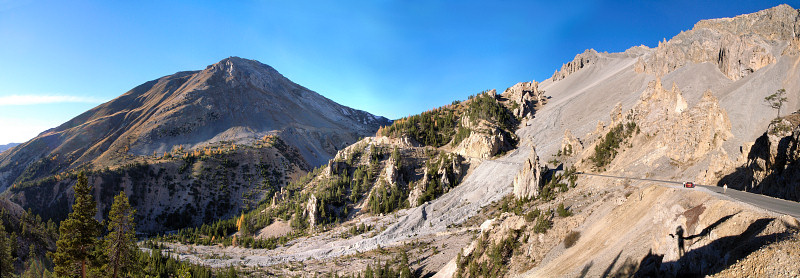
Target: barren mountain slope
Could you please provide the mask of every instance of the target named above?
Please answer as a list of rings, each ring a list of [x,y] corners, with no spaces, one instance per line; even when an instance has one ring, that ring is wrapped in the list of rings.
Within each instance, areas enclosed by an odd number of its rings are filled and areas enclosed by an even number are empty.
[[[268,134],[279,135],[299,150],[305,160],[313,166],[321,165],[334,155],[336,151],[356,141],[359,137],[371,134],[381,125],[389,124],[387,119],[340,105],[287,79],[271,67],[254,61],[231,56],[201,71],[181,72],[145,83],[117,98],[92,109],[0,156],[0,189],[5,189],[12,184],[36,179],[89,163],[96,167],[112,165],[129,161],[132,157],[168,152],[179,146],[189,149],[210,143],[222,141],[245,143]],[[27,167],[33,163],[45,159],[57,161],[58,167],[49,171],[36,171]],[[29,173],[21,180],[20,176],[26,169]]]
[[[378,127],[390,123],[387,119],[340,105],[285,78],[273,68],[253,60],[231,57],[209,66],[203,71],[181,72],[145,83],[115,99],[100,105],[0,155],[0,190],[4,190],[13,201],[44,216],[59,219],[66,216],[77,171],[87,171],[102,213],[110,204],[112,196],[124,189],[138,213],[139,231],[152,232],[209,222],[256,205],[264,196],[277,191],[293,179],[326,162],[340,149],[354,142],[361,137],[374,134]]]
[[[607,126],[611,121],[611,114],[617,104],[622,105],[618,111],[624,114],[633,107],[650,81],[660,78],[663,86],[668,89],[675,85],[690,108],[696,105],[705,91],[710,90],[730,118],[733,137],[725,141],[723,145],[730,161],[735,161],[740,155],[739,148],[746,143],[755,141],[775,114],[764,102],[763,98],[781,88],[786,88],[788,101],[781,111],[794,111],[799,107],[800,91],[800,53],[788,51],[799,46],[788,42],[800,34],[794,29],[798,22],[796,9],[783,5],[771,9],[738,17],[734,20],[711,20],[717,24],[698,23],[694,29],[681,33],[671,40],[660,43],[658,48],[635,47],[623,53],[596,53],[592,51],[577,55],[576,60],[588,55],[594,56],[593,62],[557,81],[547,80],[541,83],[541,88],[551,98],[547,105],[537,112],[536,119],[529,121],[530,126],[520,129],[521,138],[530,137],[542,157],[548,158],[560,149],[560,138],[568,129],[586,145],[594,141],[599,134],[597,127],[600,120]],[[774,58],[756,68],[741,66],[755,71],[743,70],[743,75],[727,76],[720,70],[721,62],[713,57],[700,59],[699,48],[708,53],[717,53],[717,59],[728,49],[739,47],[755,47],[765,45],[760,53]],[[742,21],[757,22],[777,18],[791,21],[773,25],[751,23],[764,27],[752,32],[739,28],[737,33],[730,33],[728,25],[722,23],[737,24]],[[668,64],[667,69],[653,72],[641,69],[642,65],[657,65]],[[721,38],[736,38],[745,37],[760,44],[739,41],[729,42]],[[742,62],[752,59],[752,53],[740,53]],[[776,26],[771,30],[763,26]],[[693,177],[698,173],[686,173]],[[795,16],[784,16],[793,12]]]
[[[714,184],[747,160],[747,151],[777,113],[765,104],[764,98],[782,88],[786,89],[788,100],[781,109],[784,115],[798,108],[800,96],[797,41],[800,36],[800,11],[782,5],[771,9],[730,19],[704,21],[654,48],[634,47],[623,53],[598,53],[591,50],[581,54],[539,86],[550,99],[518,132],[522,149],[534,145],[541,161],[556,161],[586,172],[605,172],[611,175],[679,181],[692,180],[705,184]],[[495,273],[538,277],[630,275],[637,271],[646,275],[687,275],[718,272],[757,249],[768,241],[782,240],[797,233],[797,221],[789,216],[781,216],[710,193],[666,187],[650,183],[620,187],[622,182],[604,178],[579,178],[577,187],[551,200],[537,198],[529,203],[523,200],[521,212],[496,218],[494,227],[470,246],[482,246],[479,252],[465,251],[449,272],[472,277]],[[552,222],[554,231],[536,232],[530,227],[539,222],[524,221],[520,227],[520,216],[554,207],[560,201],[578,215],[557,218],[552,211],[537,218]],[[571,229],[580,233],[576,245],[566,250],[561,242]],[[683,229],[686,255],[677,253],[676,227]],[[509,238],[522,240],[506,255],[497,255]],[[488,267],[498,260],[513,265],[506,270]],[[578,138],[563,138],[571,133]],[[524,266],[513,267],[515,261]]]

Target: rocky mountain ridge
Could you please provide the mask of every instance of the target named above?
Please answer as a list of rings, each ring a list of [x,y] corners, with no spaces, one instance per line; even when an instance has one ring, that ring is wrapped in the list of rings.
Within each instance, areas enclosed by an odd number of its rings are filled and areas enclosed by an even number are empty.
[[[144,83],[115,99],[100,105],[66,122],[7,152],[0,153],[0,189],[9,189],[11,199],[40,214],[57,219],[65,216],[71,195],[70,189],[78,171],[90,171],[90,184],[95,188],[101,213],[115,192],[126,191],[139,212],[140,231],[149,232],[180,228],[230,216],[242,209],[255,206],[261,198],[279,190],[291,180],[324,163],[338,151],[361,137],[374,134],[378,127],[390,123],[387,119],[340,105],[287,79],[271,67],[252,60],[230,57],[199,71],[181,72]]]
[[[1,153],[9,149],[21,144],[22,143],[7,143],[9,144],[1,145],[0,146],[0,153]]]
[[[4,189],[15,183],[56,174],[58,171],[32,172],[29,165],[42,159],[56,157],[61,170],[72,169],[90,163],[96,168],[127,162],[134,157],[169,152],[176,148],[193,149],[216,142],[248,143],[265,135],[278,135],[297,148],[310,165],[321,165],[342,148],[360,137],[373,133],[378,126],[390,123],[387,119],[340,105],[287,79],[271,67],[254,61],[231,56],[200,71],[181,72],[144,83],[119,97],[92,109],[55,128],[45,132],[11,152],[0,154],[0,188]],[[18,179],[27,170],[31,178]]]

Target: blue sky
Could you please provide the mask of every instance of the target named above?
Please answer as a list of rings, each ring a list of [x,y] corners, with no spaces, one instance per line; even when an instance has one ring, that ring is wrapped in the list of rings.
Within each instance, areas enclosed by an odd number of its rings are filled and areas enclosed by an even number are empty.
[[[437,107],[486,89],[496,88],[501,91],[517,82],[546,79],[563,64],[589,47],[600,51],[619,52],[636,45],[656,46],[659,41],[691,28],[700,19],[737,16],[785,3],[799,9],[798,1],[405,1],[32,1],[0,0],[0,124],[0,144],[24,141],[144,82],[180,71],[201,69],[229,56],[254,59],[270,65],[292,80],[342,104],[394,119]]]

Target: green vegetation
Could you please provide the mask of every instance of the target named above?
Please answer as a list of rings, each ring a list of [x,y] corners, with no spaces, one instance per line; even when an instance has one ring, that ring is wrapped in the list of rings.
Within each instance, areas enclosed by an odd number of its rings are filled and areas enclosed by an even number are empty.
[[[157,248],[149,252],[141,252],[135,244],[135,229],[133,218],[134,212],[123,193],[118,194],[110,210],[108,225],[109,233],[103,234],[100,223],[95,220],[96,204],[84,173],[78,173],[78,183],[74,186],[75,201],[68,219],[64,220],[59,229],[51,219],[46,223],[42,222],[41,217],[29,212],[16,215],[9,213],[4,206],[0,206],[0,277],[79,277],[83,276],[92,277],[238,277],[238,272],[234,269],[228,269],[214,273],[210,268],[181,262],[161,254],[161,250]],[[52,255],[44,256],[52,251]]]
[[[450,155],[439,155],[438,160],[433,154],[429,154],[428,160],[426,160],[426,164],[428,183],[422,193],[417,199],[417,206],[429,201],[433,200],[450,190],[450,185],[454,185],[459,182],[452,168],[453,160],[455,158]]]
[[[561,217],[567,217],[572,216],[572,212],[565,208],[564,204],[562,203],[560,203],[557,208],[556,210],[557,214]]]
[[[182,277],[205,278],[215,277],[220,278],[232,278],[239,277],[239,273],[235,268],[231,267],[221,270],[215,273],[210,268],[195,264],[188,263],[177,260],[170,256],[164,254],[163,247],[156,244],[151,241],[146,241],[144,246],[150,249],[150,252],[138,252],[138,258],[141,268],[128,277]]]
[[[536,223],[533,229],[535,233],[546,233],[552,226],[552,222],[550,218],[546,215],[540,215],[537,219]]]
[[[407,199],[408,195],[407,190],[401,190],[399,186],[395,186],[379,183],[375,188],[369,199],[368,206],[371,213],[378,214],[384,214],[392,212],[398,209],[405,208],[409,206]]]
[[[22,273],[24,277],[53,277],[52,268],[52,263],[44,254],[55,250],[55,240],[58,235],[58,227],[51,219],[44,223],[41,217],[34,214],[29,210],[18,215],[6,210],[7,201],[3,200],[0,203],[0,277],[17,277],[13,275]]]
[[[777,113],[776,118],[780,117],[780,110],[785,102],[787,102],[787,98],[785,97],[786,91],[786,90],[782,88],[780,89],[779,89],[774,93],[764,98],[764,101],[772,108],[777,110]]]
[[[385,136],[396,137],[407,136],[426,146],[441,147],[451,141],[454,134],[458,119],[460,115],[453,105],[443,107],[423,112],[423,113],[399,119],[389,126],[379,130],[378,134]]]
[[[430,110],[417,115],[402,118],[396,121],[392,125],[379,129],[378,135],[393,137],[407,136],[426,146],[440,147],[449,143],[454,146],[470,135],[473,131],[465,126],[475,125],[480,119],[498,125],[509,138],[513,138],[512,134],[518,121],[507,107],[498,101],[485,90],[476,96],[470,96],[469,100],[462,102],[453,102],[453,104]],[[469,125],[460,121],[466,117],[470,121]]]
[[[768,131],[768,134],[773,135],[780,134],[784,134],[792,131],[793,126],[792,125],[787,123],[781,118],[776,118],[771,121],[770,128]]]
[[[508,264],[512,256],[519,248],[521,244],[519,238],[521,233],[517,230],[512,230],[505,238],[495,243],[491,243],[485,233],[481,235],[475,247],[470,254],[463,256],[459,253],[456,261],[457,269],[453,277],[504,277],[508,270]]]
[[[341,275],[331,273],[326,277],[356,278],[410,278],[417,277],[412,270],[411,270],[407,253],[403,250],[400,256],[384,262],[377,261],[374,265],[367,265],[366,269],[362,272],[357,274]]]
[[[635,122],[631,121],[623,125],[620,123],[612,128],[597,144],[595,147],[595,153],[590,158],[594,165],[595,169],[600,170],[605,169],[611,162],[617,154],[622,143],[632,135],[640,131]]]
[[[350,237],[362,234],[371,231],[374,227],[371,225],[367,225],[364,223],[360,223],[359,225],[355,225],[351,226],[347,233],[344,237]]]
[[[104,237],[103,247],[106,259],[102,268],[104,273],[111,274],[111,278],[130,276],[138,266],[138,262],[137,257],[138,249],[136,245],[134,216],[135,210],[131,208],[127,196],[121,191],[115,198],[109,214],[108,227],[109,233]]]
[[[56,275],[61,276],[76,276],[87,277],[89,267],[97,267],[92,264],[97,262],[96,257],[93,253],[94,246],[96,245],[97,238],[100,234],[100,223],[94,219],[97,210],[95,201],[91,194],[87,179],[84,173],[79,173],[77,184],[73,187],[75,194],[75,202],[72,207],[73,211],[69,215],[69,217],[60,224],[59,232],[60,236],[57,242],[57,250],[54,255],[55,271]]]
[[[0,225],[0,277],[10,277],[13,272],[14,268],[12,254],[12,250],[15,244],[12,239],[16,240],[14,239],[17,237],[9,237],[5,230],[4,225]]]

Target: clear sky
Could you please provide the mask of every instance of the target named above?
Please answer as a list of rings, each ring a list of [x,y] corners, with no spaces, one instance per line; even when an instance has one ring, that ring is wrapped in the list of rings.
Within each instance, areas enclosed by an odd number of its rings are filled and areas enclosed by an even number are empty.
[[[342,104],[394,119],[446,104],[483,90],[495,88],[501,91],[517,82],[547,79],[563,64],[590,47],[600,51],[619,52],[636,45],[656,46],[659,41],[689,29],[699,20],[750,13],[784,3],[800,8],[796,1],[403,1],[31,1],[0,0],[0,144],[25,141],[101,103],[112,99],[142,83],[180,71],[201,69],[229,56],[254,59],[270,65],[292,80]]]

